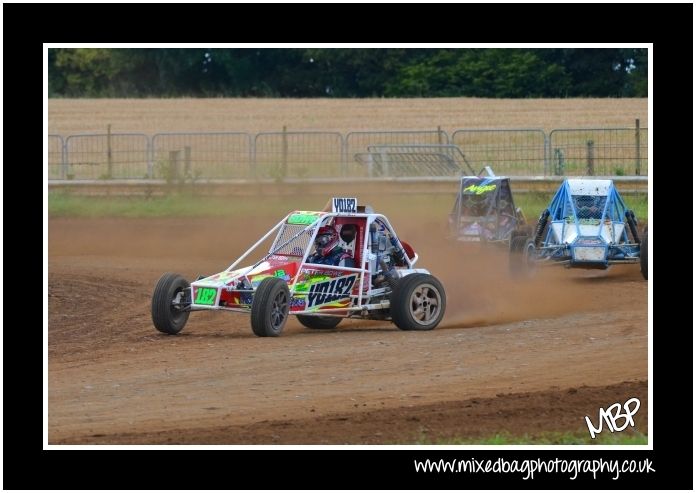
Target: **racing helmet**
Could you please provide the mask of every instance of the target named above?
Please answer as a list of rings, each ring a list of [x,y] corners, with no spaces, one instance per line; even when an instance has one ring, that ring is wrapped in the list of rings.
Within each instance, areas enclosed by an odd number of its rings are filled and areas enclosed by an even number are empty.
[[[485,194],[473,194],[468,196],[468,208],[471,215],[478,216],[482,216],[486,214],[487,208],[487,198]]]
[[[328,255],[338,242],[338,235],[335,229],[331,226],[321,226],[318,231],[314,242],[316,250],[320,255],[324,256]]]

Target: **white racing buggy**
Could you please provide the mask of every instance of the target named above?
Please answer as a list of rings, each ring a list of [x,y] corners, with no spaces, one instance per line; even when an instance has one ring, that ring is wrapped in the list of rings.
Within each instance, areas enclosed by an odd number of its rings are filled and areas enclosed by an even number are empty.
[[[169,334],[177,334],[183,329],[191,312],[202,310],[236,311],[250,314],[252,332],[260,337],[280,335],[290,314],[296,315],[301,324],[311,329],[328,329],[336,327],[344,317],[392,321],[400,330],[431,330],[439,324],[445,312],[446,296],[442,284],[425,269],[415,268],[418,256],[408,244],[400,240],[386,217],[373,212],[370,207],[359,207],[355,198],[334,198],[332,212],[296,211],[289,214],[224,271],[189,283],[182,275],[167,272],[157,281],[152,299],[152,319],[157,330]],[[332,228],[338,236],[337,243],[342,253],[343,266],[319,263],[313,252],[319,229]],[[251,265],[239,268],[239,264],[274,235],[275,239],[263,257]]]
[[[530,237],[523,235],[513,236],[510,243],[510,272],[513,277],[530,277],[538,266],[549,265],[563,265],[569,268],[606,269],[615,264],[639,264],[644,279],[648,278],[648,235],[647,226],[640,235],[635,214],[627,207],[611,179],[565,179],[548,206],[540,215],[534,234]]]

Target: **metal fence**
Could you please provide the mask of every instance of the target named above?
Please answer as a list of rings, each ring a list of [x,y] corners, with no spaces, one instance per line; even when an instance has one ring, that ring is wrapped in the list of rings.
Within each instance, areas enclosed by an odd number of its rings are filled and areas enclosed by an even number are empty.
[[[364,131],[350,132],[346,135],[344,147],[345,176],[354,177],[365,177],[369,176],[369,171],[367,167],[358,165],[356,161],[356,155],[367,152],[368,146],[393,145],[444,144],[449,144],[449,138],[446,132],[439,130],[427,131],[412,130],[414,131]]]
[[[422,145],[371,145],[366,148],[368,152],[355,154],[355,160],[366,167],[368,176],[372,177],[376,176],[433,177],[458,176],[476,173],[468,162],[458,146],[454,145],[426,144]]]
[[[563,129],[553,130],[549,136],[549,146],[550,166],[548,173],[552,175],[596,175],[611,176],[634,175],[648,175],[648,128],[624,128],[604,129]]]
[[[544,175],[546,159],[546,136],[543,130],[535,129],[464,129],[453,132],[452,143],[460,147],[466,159],[477,172],[488,164],[498,175]]]
[[[64,139],[61,135],[48,135],[48,175],[50,180],[155,179],[186,181],[221,179],[356,178],[378,176],[429,176],[432,172],[444,173],[450,162],[457,163],[466,174],[490,165],[496,174],[513,176],[534,175],[556,176],[570,175],[647,175],[648,139],[647,128],[614,129],[556,129],[547,134],[540,129],[458,129],[450,136],[442,130],[385,131],[327,132],[264,132],[255,135],[241,132],[160,133],[150,136],[135,133],[71,135]],[[374,166],[377,153],[381,169]],[[395,169],[388,163],[397,163]]]
[[[149,178],[148,172],[150,153],[150,140],[148,136],[143,134],[95,134],[71,135],[65,141],[65,161],[66,179],[81,179],[142,178]]]
[[[342,134],[333,132],[274,132],[257,134],[254,140],[254,163],[257,177],[279,179],[288,178],[337,177],[342,175]]]
[[[62,136],[58,135],[48,135],[48,179],[66,179],[64,155],[64,141]]]
[[[254,177],[252,163],[252,147],[250,135],[246,133],[234,132],[221,132],[217,133],[162,133],[154,135],[152,139],[152,155],[150,177],[171,180],[189,180],[194,181],[199,178],[214,179],[249,179]]]

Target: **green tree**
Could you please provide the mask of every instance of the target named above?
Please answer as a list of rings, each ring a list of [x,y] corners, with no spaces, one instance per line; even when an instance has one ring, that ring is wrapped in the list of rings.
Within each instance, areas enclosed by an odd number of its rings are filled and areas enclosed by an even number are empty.
[[[528,50],[506,49],[483,49],[455,50],[448,49],[439,51],[432,56],[417,59],[401,68],[398,76],[387,85],[387,95],[396,96],[465,96],[488,97],[553,97],[562,96],[568,89],[570,81],[562,66],[555,64],[546,64],[536,55]]]
[[[647,49],[575,49],[506,49],[356,48],[263,49],[259,48],[211,49],[197,48],[152,48],[140,49],[104,48],[48,49],[49,95],[79,97],[209,96],[306,97],[406,97],[461,96],[498,97],[647,96]]]
[[[571,49],[539,49],[534,51],[548,63],[555,63],[563,66],[573,81],[567,96],[596,97],[616,97],[647,96],[647,49],[591,48],[573,48]]]

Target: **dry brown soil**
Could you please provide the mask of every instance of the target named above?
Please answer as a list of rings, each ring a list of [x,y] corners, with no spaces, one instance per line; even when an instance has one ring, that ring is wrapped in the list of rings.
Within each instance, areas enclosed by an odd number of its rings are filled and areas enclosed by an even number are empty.
[[[343,321],[335,331],[310,331],[291,318],[281,338],[258,338],[252,334],[247,315],[222,313],[193,313],[180,336],[166,336],[154,330],[150,317],[150,295],[161,273],[175,270],[190,279],[226,268],[258,235],[274,224],[273,220],[243,221],[236,219],[49,219],[48,332],[49,444],[107,443],[278,444],[357,444],[430,442],[451,437],[472,438],[506,432],[517,435],[586,430],[583,418],[587,413],[596,421],[598,409],[636,396],[642,400],[636,428],[647,433],[648,285],[635,265],[613,267],[608,271],[574,271],[550,268],[528,283],[508,281],[505,252],[470,250],[441,240],[440,224],[411,224],[406,213],[389,216],[396,229],[422,255],[419,263],[443,281],[448,297],[447,318],[431,332],[401,332],[388,322]]]

